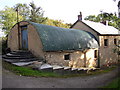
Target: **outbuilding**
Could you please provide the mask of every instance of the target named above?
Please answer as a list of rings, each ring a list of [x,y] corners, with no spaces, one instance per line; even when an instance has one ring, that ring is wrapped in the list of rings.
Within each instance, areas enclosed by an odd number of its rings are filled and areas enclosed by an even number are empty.
[[[10,32],[8,36],[8,46],[11,50],[12,51],[23,50],[27,50],[31,52],[33,54],[40,59],[46,60],[46,64],[47,63],[54,65],[69,66],[74,68],[85,67],[96,67],[98,64],[98,57],[97,59],[98,53],[98,44],[97,40],[94,35],[86,31],[74,29],[69,29],[52,26],[40,24],[32,22],[26,21],[22,21],[14,25]]]
[[[115,53],[119,51],[119,48],[118,48],[120,44],[120,30],[117,29],[112,26],[110,26],[108,25],[108,21],[96,22],[89,21],[85,20],[82,20],[82,14],[81,12],[79,16],[78,14],[78,19],[71,27],[71,28],[83,30],[93,34],[97,40],[99,44],[98,54],[99,58],[99,65],[100,67],[104,66],[108,66],[113,64],[117,64],[120,59],[119,57],[120,55],[117,53]]]

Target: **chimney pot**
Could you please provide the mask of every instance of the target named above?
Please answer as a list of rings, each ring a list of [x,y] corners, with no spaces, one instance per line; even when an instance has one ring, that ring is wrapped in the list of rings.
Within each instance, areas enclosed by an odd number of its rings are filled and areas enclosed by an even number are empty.
[[[99,22],[101,23],[107,26],[108,26],[108,21],[104,20],[106,21]]]
[[[78,20],[81,21],[82,19],[82,13],[81,11],[79,16],[78,14]]]

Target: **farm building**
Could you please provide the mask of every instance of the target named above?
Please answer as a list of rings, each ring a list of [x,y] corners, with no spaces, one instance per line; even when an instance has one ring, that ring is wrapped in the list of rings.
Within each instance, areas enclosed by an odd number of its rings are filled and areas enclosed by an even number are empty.
[[[97,67],[98,65],[98,49],[99,45],[98,44],[97,39],[93,34],[86,31],[74,29],[68,29],[52,26],[45,25],[32,22],[24,21],[22,21],[14,25],[10,32],[8,36],[8,46],[11,50],[12,51],[23,50],[27,50],[29,51],[37,57],[41,59],[47,60],[46,61],[46,63],[53,65],[69,66],[74,68],[85,67]]]
[[[95,36],[99,44],[99,50],[98,48],[99,53],[98,54],[99,57],[98,61],[100,65],[100,66],[104,66],[109,65],[115,63],[117,63],[119,58],[119,55],[116,53],[115,52],[116,48],[117,49],[119,48],[116,46],[120,45],[120,31],[117,29],[111,26],[108,26],[107,21],[105,21],[101,23],[100,23],[89,21],[82,20],[82,14],[81,12],[79,16],[78,14],[78,20],[73,24],[71,28],[83,30],[91,33]]]

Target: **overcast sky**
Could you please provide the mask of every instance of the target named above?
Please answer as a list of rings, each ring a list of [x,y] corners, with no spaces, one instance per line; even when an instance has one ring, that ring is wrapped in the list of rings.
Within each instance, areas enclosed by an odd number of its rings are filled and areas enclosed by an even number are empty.
[[[45,12],[44,15],[46,17],[48,17],[52,19],[58,19],[58,20],[60,19],[64,21],[66,23],[74,23],[77,19],[77,15],[78,15],[80,11],[82,11],[83,17],[83,18],[89,15],[95,15],[99,14],[101,10],[104,12],[112,13],[116,12],[117,13],[118,11],[117,6],[117,2],[113,2],[113,0],[0,0],[0,10],[1,10],[6,6],[7,6],[11,7],[17,3],[25,3],[29,4],[31,1],[35,1],[34,2],[37,6],[41,6]]]

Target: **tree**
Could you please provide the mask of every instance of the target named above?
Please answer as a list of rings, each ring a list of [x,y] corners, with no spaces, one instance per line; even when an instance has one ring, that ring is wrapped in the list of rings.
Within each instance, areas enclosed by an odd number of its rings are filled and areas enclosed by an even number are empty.
[[[99,18],[94,15],[90,15],[86,17],[85,20],[94,21],[95,22],[99,22],[100,20],[100,18]]]
[[[64,24],[62,20],[56,20],[50,19],[46,17],[45,20],[40,24],[44,24],[54,26],[65,28],[70,28],[71,24]]]
[[[7,34],[9,33],[11,28],[12,28],[15,23],[17,23],[17,15],[13,8],[5,7],[3,11],[2,9],[0,12],[0,22],[2,25],[2,29],[6,35]],[[19,21],[22,21],[23,20],[22,16],[19,15]]]
[[[19,18],[19,21],[25,20],[34,22],[38,23],[43,24],[54,26],[66,28],[68,28],[72,25],[70,24],[64,24],[62,20],[56,20],[50,19],[47,17],[43,17],[44,12],[41,7],[37,7],[34,3],[35,2],[31,2],[29,5],[25,4],[23,4],[19,3],[10,8],[11,7],[5,7],[3,11],[2,9],[0,12],[0,22],[2,25],[2,30],[6,33],[4,34],[8,34],[10,31],[10,30],[14,24],[15,25],[17,22],[17,14],[16,9],[18,9],[19,15],[18,14]]]
[[[19,14],[24,18],[22,19],[26,20],[38,23],[42,23],[46,18],[43,18],[44,11],[43,11],[41,7],[37,7],[34,3],[35,2],[30,2],[30,4],[29,5],[25,4],[17,3],[19,4],[17,4],[13,7],[15,11],[18,7]]]
[[[21,15],[23,18],[23,20],[28,20],[30,15],[30,10],[28,5],[26,4],[19,3],[17,4],[14,6],[13,5],[14,10],[18,9],[19,15]]]
[[[41,7],[37,7],[34,3],[35,2],[32,2],[29,4],[31,8],[30,21],[37,22],[41,22],[39,20],[42,18],[43,20],[42,16],[43,17],[44,12]]]
[[[98,14],[97,16],[93,15],[90,15],[86,17],[85,16],[85,20],[94,21],[92,22],[97,22],[108,21],[108,25],[112,26],[120,30],[120,20],[116,15],[116,14],[109,13],[103,12],[105,13]]]

